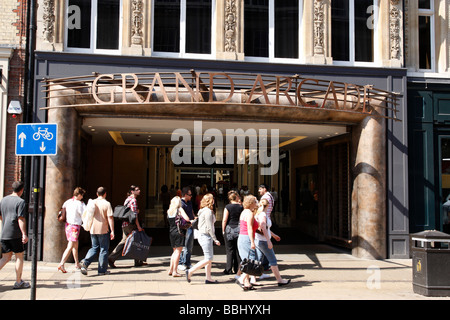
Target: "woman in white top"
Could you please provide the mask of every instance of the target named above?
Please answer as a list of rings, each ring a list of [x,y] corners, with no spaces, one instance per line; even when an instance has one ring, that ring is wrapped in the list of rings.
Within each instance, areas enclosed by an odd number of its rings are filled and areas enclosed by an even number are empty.
[[[211,271],[213,255],[213,241],[218,246],[220,246],[220,242],[216,239],[214,224],[216,220],[213,210],[214,206],[214,198],[212,194],[209,193],[204,195],[200,204],[200,209],[198,213],[198,226],[199,236],[198,241],[204,253],[204,259],[200,261],[187,271],[186,269],[186,279],[189,283],[191,281],[190,276],[197,270],[205,266],[205,273],[206,277],[205,282],[206,284],[217,283],[217,281],[213,281],[211,277]]]
[[[65,228],[66,238],[68,242],[67,248],[64,252],[60,263],[58,266],[58,270],[64,273],[68,272],[64,269],[64,265],[70,254],[72,252],[74,259],[76,269],[80,269],[78,257],[78,240],[81,228],[82,218],[81,218],[86,206],[82,200],[85,193],[85,190],[79,187],[76,187],[73,193],[73,197],[69,199],[64,203],[62,208],[66,211],[66,219]]]
[[[262,261],[263,255],[267,258],[272,271],[278,283],[278,286],[283,286],[289,284],[291,279],[285,280],[281,277],[277,263],[277,260],[273,249],[273,245],[270,238],[274,237],[278,242],[281,238],[269,230],[272,225],[271,218],[267,216],[266,212],[269,202],[265,199],[261,199],[257,214],[255,215],[255,219],[258,223],[259,227],[255,236],[255,243],[257,250],[258,260]]]

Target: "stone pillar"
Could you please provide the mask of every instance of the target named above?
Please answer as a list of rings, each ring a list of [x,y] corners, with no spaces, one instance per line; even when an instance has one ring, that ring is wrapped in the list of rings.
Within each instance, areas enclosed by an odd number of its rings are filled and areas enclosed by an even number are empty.
[[[49,262],[59,262],[67,245],[64,228],[63,224],[55,218],[64,201],[71,197],[77,182],[77,175],[79,164],[79,148],[80,136],[78,115],[75,109],[71,108],[56,108],[48,110],[48,123],[58,123],[57,155],[47,157],[45,195],[44,241],[43,246],[43,260]]]
[[[377,259],[385,259],[387,254],[386,243],[386,146],[386,135],[385,118],[367,116],[354,131],[353,136],[354,146],[353,144],[354,155],[352,205],[352,231],[353,255],[360,258]]]

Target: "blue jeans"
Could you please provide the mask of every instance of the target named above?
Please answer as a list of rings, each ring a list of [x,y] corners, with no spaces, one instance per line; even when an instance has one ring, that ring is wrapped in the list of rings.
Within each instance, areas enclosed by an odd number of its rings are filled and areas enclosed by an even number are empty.
[[[87,268],[91,263],[92,263],[96,255],[99,254],[98,263],[98,273],[104,273],[107,271],[108,263],[108,252],[110,241],[110,234],[109,233],[105,234],[91,234],[91,239],[92,245],[83,261]]]
[[[262,261],[265,256],[269,262],[269,266],[277,266],[277,261],[273,248],[271,249],[268,248],[268,244],[267,241],[255,240],[255,244],[257,248],[257,257],[259,261]]]
[[[194,231],[191,227],[186,230],[185,241],[185,245],[182,251],[179,262],[179,265],[184,265],[188,267],[192,266],[191,265],[191,261],[190,261],[194,243]]]

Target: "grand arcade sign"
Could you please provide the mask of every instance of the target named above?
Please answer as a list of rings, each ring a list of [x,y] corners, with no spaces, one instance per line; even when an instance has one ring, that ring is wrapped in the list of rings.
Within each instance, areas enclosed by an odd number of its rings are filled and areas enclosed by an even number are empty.
[[[52,104],[43,109],[58,107],[67,107],[109,105],[142,104],[202,104],[235,105],[288,106],[298,108],[306,108],[320,110],[334,110],[338,112],[349,112],[375,116],[374,108],[382,108],[383,112],[376,112],[376,116],[397,120],[397,93],[377,89],[370,85],[360,85],[313,78],[305,78],[298,75],[293,76],[213,72],[197,72],[191,69],[190,72],[164,72],[146,73],[94,74],[87,76],[44,80],[48,99],[64,96],[72,96],[77,98],[76,102],[69,105],[58,105]]]

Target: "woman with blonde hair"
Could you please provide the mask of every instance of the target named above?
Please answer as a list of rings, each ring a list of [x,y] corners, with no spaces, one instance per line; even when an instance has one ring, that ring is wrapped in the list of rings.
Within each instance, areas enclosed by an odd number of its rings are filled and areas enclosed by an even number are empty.
[[[208,284],[217,283],[217,281],[213,281],[211,277],[211,271],[213,256],[213,241],[218,246],[220,246],[220,242],[216,239],[214,224],[216,220],[215,215],[213,210],[214,206],[214,198],[212,194],[208,193],[203,196],[200,205],[200,209],[198,213],[198,228],[199,234],[198,241],[204,253],[204,259],[200,261],[190,269],[186,271],[186,280],[191,283],[191,275],[197,270],[205,266],[205,277],[206,275],[205,283]]]
[[[258,228],[258,224],[254,218],[254,213],[257,206],[257,200],[255,196],[251,195],[244,196],[243,205],[244,210],[243,210],[240,216],[240,231],[238,239],[238,249],[241,260],[249,257],[250,253],[254,252],[254,255],[256,255],[255,250],[256,248],[254,239],[256,230]],[[242,273],[240,278],[235,282],[240,285],[244,290],[252,290],[256,289],[250,284],[249,274]]]
[[[275,234],[271,232],[270,228],[272,224],[270,217],[266,213],[269,203],[267,199],[261,199],[259,207],[255,216],[255,220],[256,220],[259,226],[255,238],[255,243],[257,250],[257,254],[258,260],[262,260],[263,256],[264,256],[268,259],[270,267],[278,283],[278,286],[283,286],[289,284],[291,279],[285,280],[281,277],[277,263],[277,260],[273,249],[273,245],[271,241],[272,236],[275,240],[280,241],[280,237]]]
[[[171,245],[173,249],[173,252],[171,256],[170,265],[168,273],[169,276],[178,277],[182,277],[177,271],[179,261],[182,249],[183,249],[185,241],[185,230],[179,230],[176,224],[175,220],[177,215],[181,215],[186,221],[190,221],[189,218],[181,206],[181,197],[175,196],[171,201],[169,208],[167,211],[168,220],[169,224],[169,234]]]

